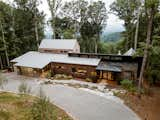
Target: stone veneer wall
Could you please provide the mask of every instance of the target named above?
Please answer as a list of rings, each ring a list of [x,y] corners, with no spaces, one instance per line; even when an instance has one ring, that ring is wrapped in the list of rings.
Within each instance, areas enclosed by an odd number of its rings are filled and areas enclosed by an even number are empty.
[[[51,66],[51,70],[53,74],[64,74],[71,75],[76,78],[83,78],[83,79],[87,78],[91,78],[94,73],[95,75],[96,70],[96,66],[92,66],[80,65],[71,64],[57,63],[52,63]]]

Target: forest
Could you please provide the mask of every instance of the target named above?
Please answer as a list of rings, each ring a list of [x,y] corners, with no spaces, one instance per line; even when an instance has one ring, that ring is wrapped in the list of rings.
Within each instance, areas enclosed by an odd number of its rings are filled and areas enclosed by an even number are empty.
[[[119,50],[123,53],[129,49],[133,47],[136,51],[136,56],[143,56],[142,66],[139,81],[139,87],[143,82],[144,78],[153,84],[160,81],[160,15],[160,4],[159,0],[115,0],[110,6],[110,11],[107,10],[104,2],[100,0],[92,2],[88,2],[88,0],[73,0],[65,2],[62,2],[62,0],[47,0],[47,1],[51,15],[51,18],[48,20],[45,19],[45,13],[39,10],[39,6],[43,2],[40,0],[14,0],[10,2],[0,1],[0,68],[3,69],[10,67],[9,61],[14,58],[27,52],[33,50],[37,50],[40,42],[45,37],[44,32],[45,26],[49,25],[52,27],[53,37],[54,39],[61,38],[70,39],[74,38],[78,40],[80,44],[81,48],[81,52],[94,53],[117,54]],[[101,36],[104,29],[107,25],[107,19],[109,13],[115,14],[120,19],[124,21],[125,31],[119,33],[121,39],[114,42],[107,42],[101,41]]]

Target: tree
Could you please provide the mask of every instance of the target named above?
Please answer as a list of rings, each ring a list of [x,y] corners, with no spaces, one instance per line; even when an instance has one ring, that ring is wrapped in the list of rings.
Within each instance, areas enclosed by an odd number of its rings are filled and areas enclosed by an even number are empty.
[[[57,23],[55,23],[57,15],[58,9],[59,9],[61,5],[61,1],[63,0],[47,0],[50,12],[51,12],[51,24],[53,32],[53,37],[55,40],[56,36],[56,27],[55,24]]]
[[[19,48],[26,46],[24,50],[24,51],[35,50],[36,50],[39,44],[40,40],[41,39],[42,39],[44,35],[43,31],[44,27],[44,13],[39,11],[38,8],[38,6],[40,2],[39,0],[15,0],[15,3],[17,7],[16,12],[16,19],[15,19],[18,25],[17,24],[18,29],[16,29],[16,33],[18,33],[17,37],[22,39],[23,41],[23,43],[21,43],[21,47]],[[27,46],[28,44],[28,48]],[[27,19],[24,19],[25,18]],[[20,33],[22,34],[19,34]],[[24,45],[25,44],[27,45]]]
[[[74,21],[70,20],[70,18],[65,18],[67,17],[61,18],[57,17],[55,21],[56,33],[56,38],[62,38],[63,37],[65,39],[70,39],[74,38]]]
[[[100,40],[100,36],[103,28],[106,24],[107,15],[105,5],[105,3],[101,1],[94,2],[90,4],[87,1],[83,0],[75,0],[77,1],[66,2],[62,9],[61,14],[67,18],[71,19],[73,21],[74,25],[75,38],[77,38],[77,34],[80,33],[80,37],[81,37],[79,41],[80,41],[81,47],[83,52],[93,52],[97,53],[99,48],[98,47]]]
[[[4,34],[3,24],[2,23],[0,19],[0,27],[2,35],[2,39],[4,46],[4,51],[6,56],[7,66],[9,67],[10,66],[8,53],[7,49],[7,45]]]
[[[140,5],[140,1],[138,0],[116,0],[110,7],[112,12],[116,15],[119,16],[120,19],[124,20],[124,25],[126,30],[125,31],[123,35],[124,35],[126,43],[125,48],[127,50],[132,47],[134,46],[134,37],[133,37],[135,33],[134,30],[135,32],[135,27],[134,23],[136,19],[136,16],[138,16],[134,13],[137,13],[137,9],[138,10]]]
[[[141,11],[139,7],[137,17],[136,29],[135,33],[134,46],[134,50],[138,49],[137,48],[138,36],[139,27],[139,23],[140,19],[139,21],[140,17],[140,13]]]
[[[92,29],[94,30],[95,34],[95,53],[99,52],[98,51],[98,43],[100,40],[100,36],[102,32],[102,28],[106,25],[107,14],[106,10],[105,3],[101,1],[97,1],[99,2],[93,2],[88,8],[88,12],[89,18],[88,18],[90,22],[91,23],[93,28]]]
[[[7,18],[9,16],[3,12],[6,11],[8,12],[9,10],[9,6],[6,5],[2,2],[0,2],[0,7],[4,7],[0,9],[0,24],[1,38],[3,47],[2,45],[2,51],[4,51],[5,55],[6,60],[5,58],[5,60],[8,68],[10,65],[9,59],[8,48],[8,42],[6,40],[6,36],[5,38],[6,34],[6,29],[4,28],[6,28],[10,25],[6,24],[6,19],[8,20],[10,18]]]
[[[125,21],[125,25],[126,31],[125,29],[124,34],[125,42],[124,40],[125,45],[122,44],[121,46],[125,47],[127,44],[130,48],[131,47],[135,46],[138,55],[143,56],[144,56],[140,75],[139,82],[139,91],[141,87],[142,87],[144,78],[150,82],[154,82],[154,83],[158,80],[160,80],[159,77],[160,70],[159,68],[159,64],[160,64],[158,60],[160,57],[160,42],[159,44],[160,38],[160,25],[158,21],[160,20],[159,1],[157,0],[145,0],[145,2],[140,4],[138,2],[130,0],[131,1],[125,0],[116,0],[111,6],[111,10],[116,13],[119,17],[121,19]],[[129,41],[129,43],[133,43],[134,40],[134,45],[128,45],[127,38]],[[128,26],[127,25],[126,27],[127,23],[129,23]],[[146,38],[146,42],[145,40],[144,38]],[[119,48],[117,49],[121,49],[123,48]]]
[[[37,43],[37,50],[39,47],[39,41],[38,28],[38,21],[39,23],[38,19],[39,21],[38,17],[37,12],[38,14],[38,8],[37,7],[39,3],[39,1],[37,0],[33,0],[32,3],[33,4],[33,8],[32,9],[34,10],[32,10],[34,15],[34,21],[33,19],[34,23],[35,36]]]
[[[96,41],[94,40],[93,39],[93,38],[95,34],[93,30],[93,28],[92,24],[89,24],[91,23],[87,21],[85,22],[81,25],[80,31],[82,40],[81,43],[82,46],[84,46],[80,49],[82,49],[82,53],[83,52],[93,53],[94,51],[94,47],[95,43],[92,41]]]
[[[1,60],[0,62],[1,68],[6,68],[8,65],[10,60],[22,54],[31,50],[36,50],[38,45],[40,41],[44,36],[44,13],[38,10],[39,0],[13,0],[15,1],[11,2],[8,4],[4,2],[0,1],[0,52]]]
[[[156,12],[158,8],[159,2],[159,0],[152,0],[154,1],[150,0],[145,0],[145,6],[146,10],[148,17],[147,15],[148,19],[147,34],[146,43],[145,43],[146,45],[144,50],[144,54],[142,64],[140,75],[139,80],[139,84],[138,88],[139,86],[139,92],[141,88],[143,83],[144,72],[147,64],[148,54],[150,47],[151,43],[152,33],[153,32],[152,29],[153,25],[151,24],[153,24],[153,20]]]

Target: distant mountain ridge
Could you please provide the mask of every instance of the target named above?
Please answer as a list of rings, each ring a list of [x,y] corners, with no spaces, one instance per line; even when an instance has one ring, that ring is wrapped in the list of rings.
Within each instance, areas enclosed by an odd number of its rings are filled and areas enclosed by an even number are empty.
[[[117,32],[109,33],[106,32],[102,34],[101,39],[102,41],[107,42],[109,41],[114,42],[120,40],[122,37],[121,32]]]

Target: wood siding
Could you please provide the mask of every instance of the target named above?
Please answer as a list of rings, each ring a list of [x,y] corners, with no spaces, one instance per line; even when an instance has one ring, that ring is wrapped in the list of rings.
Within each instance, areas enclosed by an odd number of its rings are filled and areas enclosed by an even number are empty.
[[[74,52],[74,50],[70,49],[41,49],[43,48],[39,49],[39,52],[46,53],[60,54],[66,54],[70,52]]]

